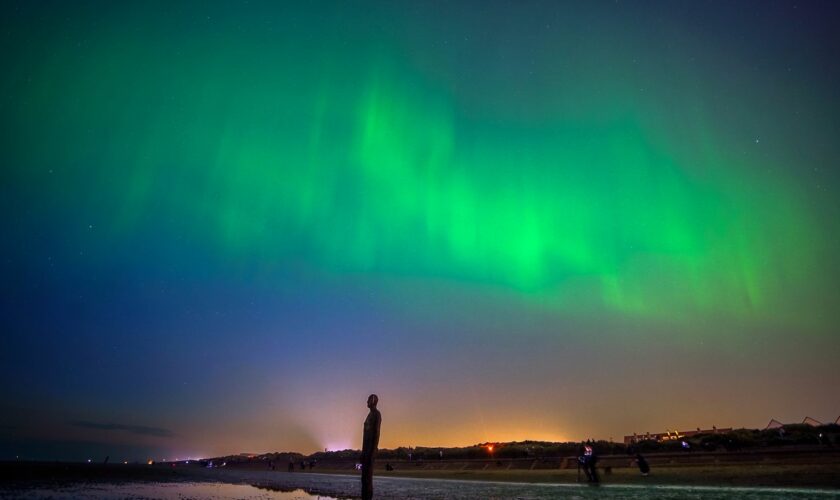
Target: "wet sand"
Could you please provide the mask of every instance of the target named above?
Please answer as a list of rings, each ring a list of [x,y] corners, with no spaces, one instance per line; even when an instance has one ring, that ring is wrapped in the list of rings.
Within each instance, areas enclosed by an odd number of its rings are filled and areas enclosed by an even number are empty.
[[[758,487],[795,487],[840,489],[840,464],[792,465],[760,465],[690,466],[654,468],[649,476],[644,477],[634,468],[615,469],[608,475],[599,470],[601,482],[605,484],[650,485],[723,486]],[[584,474],[572,469],[555,470],[450,471],[440,470],[398,470],[391,472],[377,472],[377,477],[391,477],[449,479],[530,483],[546,483],[575,484],[586,479]],[[320,473],[339,474],[352,474],[343,470],[329,470],[321,468]]]
[[[529,482],[511,481],[523,477],[500,474],[487,474],[468,477],[404,477],[379,475],[375,477],[374,487],[377,498],[400,499],[433,499],[518,498],[522,499],[587,498],[693,498],[716,499],[739,497],[766,499],[840,498],[840,488],[790,487],[765,487],[721,485],[713,486],[645,483],[633,484],[605,481],[599,486],[575,482],[574,478],[564,477],[565,482],[551,481],[540,481],[546,477],[538,475],[528,476]],[[314,473],[208,469],[197,473],[205,477],[213,477],[223,481],[240,482],[265,487],[277,486],[302,488],[307,492],[344,498],[358,498],[361,480],[354,474]]]
[[[792,465],[663,468],[644,478],[627,468],[602,477],[602,485],[594,488],[576,481],[576,470],[534,471],[399,471],[377,474],[375,484],[378,498],[434,498],[445,499],[476,498],[678,498],[682,497],[723,498],[746,495],[756,498],[840,498],[840,464],[824,464],[812,466]],[[81,493],[95,488],[107,492],[108,485],[192,483],[207,484],[220,483],[258,486],[267,492],[301,490],[308,494],[339,498],[358,498],[360,479],[356,473],[312,472],[284,472],[250,468],[229,468],[207,469],[192,465],[122,465],[54,464],[0,464],[0,498],[36,498],[39,491],[62,488]],[[100,496],[94,498],[121,498]]]

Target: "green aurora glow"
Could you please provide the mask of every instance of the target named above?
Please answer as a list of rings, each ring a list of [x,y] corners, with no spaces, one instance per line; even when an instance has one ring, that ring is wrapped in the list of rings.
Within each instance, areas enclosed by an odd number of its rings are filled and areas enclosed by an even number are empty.
[[[80,53],[71,45],[34,65],[35,78],[16,119],[29,125],[18,137],[33,145],[46,134],[48,143],[23,175],[36,175],[32,168],[66,164],[65,180],[73,187],[60,189],[67,205],[90,197],[114,215],[106,225],[114,237],[142,229],[150,214],[169,214],[210,248],[236,259],[258,259],[270,268],[298,255],[314,267],[328,271],[423,275],[507,286],[563,308],[593,307],[653,317],[691,312],[748,315],[786,314],[792,305],[785,292],[815,280],[814,248],[821,248],[818,219],[803,201],[806,193],[782,170],[727,151],[713,119],[694,106],[667,113],[668,99],[634,95],[635,80],[601,87],[595,75],[566,80],[545,96],[551,108],[534,121],[489,119],[459,102],[457,96],[379,50],[364,47],[342,64],[326,40],[316,53],[292,49],[280,39],[266,59],[243,57],[249,47],[266,40],[240,40],[241,47],[195,47],[186,39],[148,45],[110,33]],[[170,45],[185,44],[182,55],[151,63]],[[216,53],[212,60],[195,54]],[[669,129],[678,118],[682,129]]]

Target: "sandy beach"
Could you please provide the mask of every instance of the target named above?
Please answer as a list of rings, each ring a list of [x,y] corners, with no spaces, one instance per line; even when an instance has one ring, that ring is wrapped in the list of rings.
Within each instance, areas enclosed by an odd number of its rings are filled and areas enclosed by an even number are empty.
[[[736,465],[717,467],[706,466],[661,468],[648,477],[642,477],[629,468],[615,471],[603,477],[601,485],[596,487],[577,482],[576,470],[536,471],[407,471],[377,474],[375,480],[377,498],[571,498],[669,498],[698,495],[703,498],[728,498],[736,494],[748,494],[753,498],[840,498],[840,464],[818,464],[814,465]],[[323,469],[319,472],[284,472],[245,467],[205,468],[195,465],[109,465],[34,463],[7,463],[0,465],[0,498],[38,498],[44,496],[59,498],[168,498],[173,490],[161,485],[182,484],[208,485],[201,489],[193,488],[192,498],[232,498],[245,496],[243,492],[225,494],[221,487],[207,489],[211,485],[249,485],[260,489],[254,494],[261,498],[354,498],[359,496],[359,478],[354,472]]]

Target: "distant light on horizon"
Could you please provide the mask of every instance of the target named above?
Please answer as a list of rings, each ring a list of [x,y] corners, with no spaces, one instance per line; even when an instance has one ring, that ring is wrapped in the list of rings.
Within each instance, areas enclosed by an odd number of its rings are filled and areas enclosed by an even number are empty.
[[[328,444],[327,446],[324,446],[324,450],[327,452],[344,451],[342,450],[354,449],[353,445],[348,441],[344,442],[340,442]]]

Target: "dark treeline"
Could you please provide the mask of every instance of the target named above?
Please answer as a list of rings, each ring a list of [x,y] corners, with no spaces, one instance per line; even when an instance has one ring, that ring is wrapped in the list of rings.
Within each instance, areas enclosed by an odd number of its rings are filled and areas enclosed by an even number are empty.
[[[394,449],[381,449],[377,455],[377,459],[404,460],[414,460],[467,459],[506,458],[536,458],[552,456],[564,456],[576,454],[579,443],[560,443],[532,441],[505,443],[482,443],[464,447],[401,447]],[[355,449],[331,452],[319,452],[311,455],[318,460],[343,459],[354,458],[358,453]],[[601,441],[598,445],[607,449],[611,447],[624,446]]]
[[[804,424],[794,424],[778,429],[759,430],[755,429],[739,429],[727,432],[697,434],[686,438],[663,441],[643,440],[630,446],[620,443],[605,441],[595,441],[591,443],[597,454],[604,455],[643,453],[694,452],[719,452],[791,446],[811,446],[840,447],[840,426],[833,424],[816,427]],[[482,459],[518,459],[577,456],[581,442],[560,442],[524,441],[506,443],[482,443],[464,447],[403,447],[379,450],[376,458],[384,460],[408,460],[412,461]],[[349,449],[339,451],[317,452],[307,456],[296,453],[269,453],[250,458],[238,456],[222,457],[231,463],[256,460],[271,460],[283,463],[292,460],[296,462],[302,460],[320,462],[358,459],[360,451]],[[689,444],[688,449],[683,445],[682,440]]]

